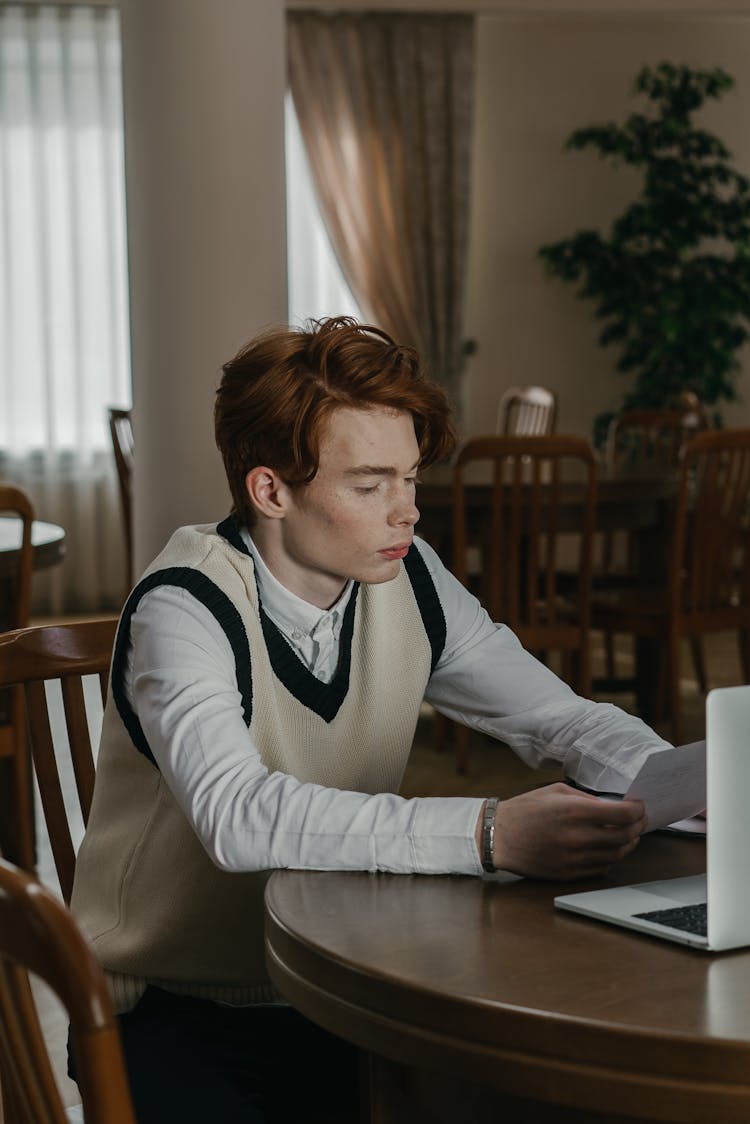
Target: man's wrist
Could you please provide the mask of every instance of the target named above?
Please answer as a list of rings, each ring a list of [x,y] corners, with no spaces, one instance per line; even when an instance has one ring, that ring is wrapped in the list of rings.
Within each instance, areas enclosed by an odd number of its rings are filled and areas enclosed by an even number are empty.
[[[496,869],[494,857],[495,820],[498,798],[493,797],[488,799],[485,804],[482,817],[481,838],[481,861],[484,871],[488,873],[494,873]]]

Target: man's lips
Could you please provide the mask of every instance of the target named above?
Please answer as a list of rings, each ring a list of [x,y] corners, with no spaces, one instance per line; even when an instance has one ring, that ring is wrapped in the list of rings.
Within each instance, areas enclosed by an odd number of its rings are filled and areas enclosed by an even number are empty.
[[[394,547],[378,551],[385,558],[389,560],[395,560],[403,558],[408,553],[411,543],[407,542],[408,543],[398,544]]]

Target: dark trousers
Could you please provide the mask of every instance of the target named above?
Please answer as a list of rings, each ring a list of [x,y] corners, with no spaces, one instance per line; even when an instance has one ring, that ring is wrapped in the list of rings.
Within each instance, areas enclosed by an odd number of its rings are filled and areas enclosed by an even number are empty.
[[[358,1121],[357,1052],[353,1046],[317,1027],[291,1008],[279,1006],[230,1007],[203,1000],[180,997],[150,986],[134,1009],[120,1016],[123,1047],[138,1124],[164,1124],[167,1120],[190,1124],[299,1124],[310,1122]],[[74,1060],[69,1049],[69,1073],[75,1079]]]

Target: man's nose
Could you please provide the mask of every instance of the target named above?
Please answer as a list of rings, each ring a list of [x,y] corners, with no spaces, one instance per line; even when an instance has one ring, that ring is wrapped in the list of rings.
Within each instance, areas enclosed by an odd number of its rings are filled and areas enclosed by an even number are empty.
[[[414,501],[413,495],[409,494],[400,496],[398,502],[394,505],[393,514],[393,522],[399,524],[405,524],[411,526],[415,525],[420,517],[420,513]]]

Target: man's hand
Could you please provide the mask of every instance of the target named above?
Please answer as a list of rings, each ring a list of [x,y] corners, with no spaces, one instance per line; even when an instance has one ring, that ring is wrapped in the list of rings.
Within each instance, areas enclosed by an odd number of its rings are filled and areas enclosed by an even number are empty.
[[[496,813],[494,843],[494,860],[496,867],[526,876],[558,880],[583,878],[600,874],[635,849],[646,824],[642,801],[608,801],[579,791],[563,783],[555,783],[500,802]]]

